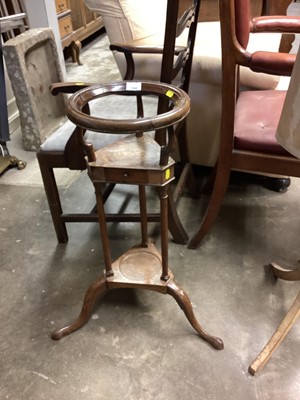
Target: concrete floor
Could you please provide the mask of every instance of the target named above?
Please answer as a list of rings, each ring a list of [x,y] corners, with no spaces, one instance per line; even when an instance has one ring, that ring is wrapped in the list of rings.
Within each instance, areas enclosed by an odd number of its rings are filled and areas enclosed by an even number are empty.
[[[294,327],[264,369],[253,378],[247,371],[248,366],[262,348],[287,311],[299,289],[299,282],[276,281],[268,269],[268,263],[273,260],[289,263],[299,259],[299,206],[300,180],[293,180],[292,185],[286,194],[279,194],[250,183],[232,183],[216,225],[197,250],[189,250],[184,246],[174,244],[170,237],[170,264],[178,282],[189,295],[200,323],[211,333],[224,339],[225,349],[218,352],[197,336],[172,297],[139,290],[120,290],[110,293],[98,304],[90,321],[80,330],[58,342],[52,341],[50,335],[53,329],[61,327],[79,314],[86,289],[102,270],[103,261],[97,224],[74,224],[68,226],[69,243],[65,245],[57,244],[43,188],[8,185],[0,185],[1,237],[0,301],[1,325],[0,399],[59,399],[176,399],[299,400],[300,393],[299,323]],[[139,240],[139,229],[135,224],[109,225],[114,258]],[[77,181],[62,191],[63,200],[69,205],[74,199],[76,208],[94,197],[84,171]],[[204,198],[195,201],[186,195],[180,202],[179,211],[185,226],[190,234],[196,229]],[[120,188],[109,203],[117,204],[126,197],[126,188]],[[133,193],[131,204],[137,203]]]

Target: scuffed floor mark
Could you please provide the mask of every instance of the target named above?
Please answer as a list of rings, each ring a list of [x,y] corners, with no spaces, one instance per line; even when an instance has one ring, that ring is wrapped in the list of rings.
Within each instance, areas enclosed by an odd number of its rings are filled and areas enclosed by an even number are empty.
[[[186,382],[190,385],[199,389],[201,389],[201,386],[199,385],[197,385],[189,380],[185,379],[185,383]]]
[[[45,375],[41,373],[35,372],[37,371],[32,371],[32,373],[36,375],[45,380],[46,380],[55,385],[57,385],[57,383],[50,378]]]

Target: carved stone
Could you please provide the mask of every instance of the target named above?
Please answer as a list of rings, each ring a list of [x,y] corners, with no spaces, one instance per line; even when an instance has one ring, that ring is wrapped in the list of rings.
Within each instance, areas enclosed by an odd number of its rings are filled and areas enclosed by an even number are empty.
[[[62,97],[55,97],[50,94],[49,88],[52,83],[62,81],[63,77],[60,65],[54,36],[50,28],[40,28],[29,30],[4,43],[3,47],[3,51],[8,73],[16,100],[20,115],[23,146],[25,150],[33,151],[37,151],[42,143],[55,131],[62,122],[64,118],[64,101]]]

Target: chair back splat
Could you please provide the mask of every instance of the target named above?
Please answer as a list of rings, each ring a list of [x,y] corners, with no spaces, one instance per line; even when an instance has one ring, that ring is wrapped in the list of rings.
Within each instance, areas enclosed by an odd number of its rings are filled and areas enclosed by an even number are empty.
[[[265,16],[250,18],[250,0],[220,0],[220,15],[222,46],[222,112],[219,155],[215,170],[215,177],[211,197],[199,228],[189,243],[189,248],[196,248],[215,222],[228,186],[231,171],[236,170],[266,174],[283,175],[300,177],[300,162],[279,145],[275,136],[278,123],[286,94],[286,90],[240,90],[239,71],[241,67],[245,67],[256,73],[290,76],[295,62],[295,54],[266,51],[257,51],[252,53],[246,49],[249,35],[263,32],[274,33],[295,33],[300,32],[300,17],[278,16],[274,18]]]
[[[131,40],[124,43],[111,43],[110,47],[112,51],[124,54],[126,61],[126,71],[124,75],[125,80],[132,79],[136,79],[135,72],[135,57],[143,54],[156,55],[162,55],[160,70],[160,81],[166,83],[176,83],[188,93],[190,81],[194,48],[201,0],[191,0],[185,4],[185,8],[180,7],[180,0],[168,0],[166,3],[166,18],[163,38],[160,33],[143,39]],[[181,162],[181,178],[177,186],[179,190],[175,191],[175,202],[176,204],[186,184],[191,194],[197,196],[197,191],[193,177],[188,153],[186,123],[184,123],[178,136],[178,150]],[[164,143],[165,137],[164,131],[159,131],[156,136],[156,140],[161,144]],[[98,3],[98,11],[102,14],[101,1],[90,0],[86,0],[86,4],[94,3]],[[159,112],[164,112],[166,106],[162,100],[159,104]]]

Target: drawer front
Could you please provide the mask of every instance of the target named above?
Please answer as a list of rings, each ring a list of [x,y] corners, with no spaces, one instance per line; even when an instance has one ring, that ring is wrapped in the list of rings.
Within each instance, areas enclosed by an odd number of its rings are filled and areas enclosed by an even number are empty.
[[[144,170],[116,168],[108,168],[97,166],[89,166],[89,175],[92,181],[99,182],[108,182],[115,183],[132,184],[136,185],[141,184],[143,185],[162,186],[170,182],[174,179],[174,167],[173,165],[165,170]]]
[[[69,16],[68,16],[58,20],[60,35],[61,39],[62,38],[68,35],[73,32],[71,17]]]
[[[58,14],[68,9],[67,1],[65,0],[55,0],[56,9],[56,13]]]

